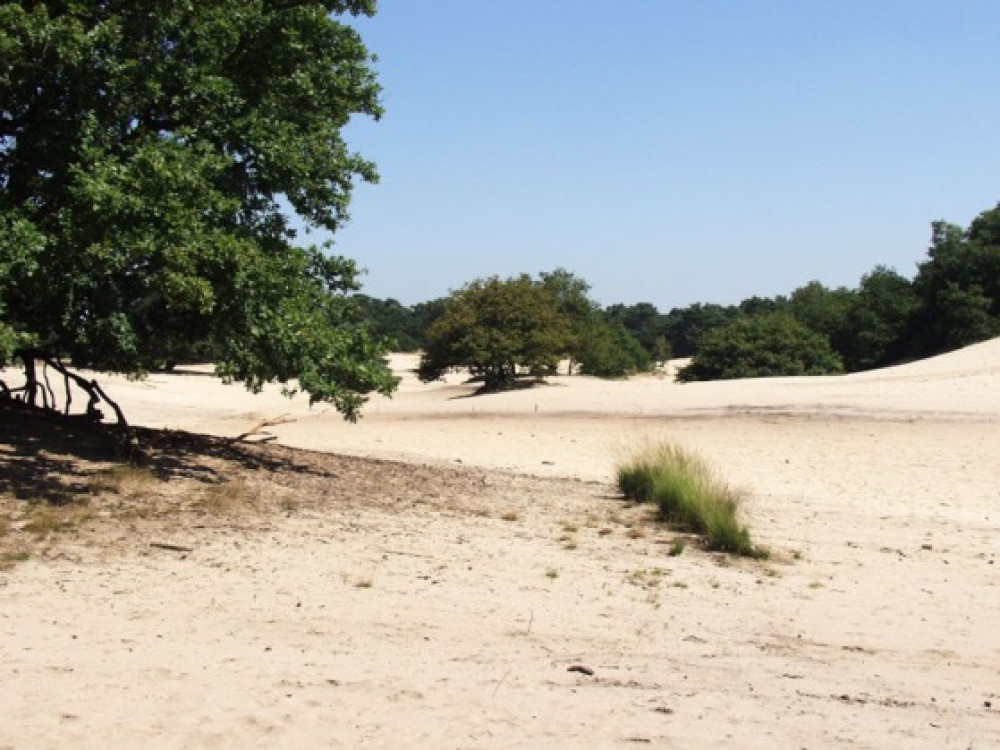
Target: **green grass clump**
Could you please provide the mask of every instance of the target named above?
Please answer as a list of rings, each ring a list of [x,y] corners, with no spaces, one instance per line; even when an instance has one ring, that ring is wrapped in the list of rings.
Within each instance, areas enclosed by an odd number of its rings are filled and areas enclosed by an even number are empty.
[[[0,553],[0,571],[8,570],[12,568],[17,564],[26,561],[30,558],[30,553],[22,550],[23,551],[7,552]]]
[[[748,529],[738,521],[738,509],[743,495],[717,478],[705,462],[698,456],[668,441],[647,444],[616,466],[616,483],[626,498],[639,502],[656,502],[661,519],[681,528],[705,536],[707,548],[752,557],[764,557],[767,553],[753,545]]]

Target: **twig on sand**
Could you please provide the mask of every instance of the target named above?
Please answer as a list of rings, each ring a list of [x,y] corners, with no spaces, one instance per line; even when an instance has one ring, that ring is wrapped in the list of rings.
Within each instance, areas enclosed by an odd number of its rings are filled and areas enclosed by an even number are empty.
[[[249,430],[229,440],[231,444],[244,441],[251,437],[255,436],[259,438],[256,442],[270,442],[276,440],[277,436],[272,435],[268,433],[262,433],[263,428],[278,425],[295,422],[296,420],[287,415],[282,416],[270,419],[265,419],[256,424]]]
[[[193,548],[175,544],[155,542],[151,542],[150,547],[179,552],[194,552]]]
[[[503,683],[509,674],[511,670],[509,668],[503,675],[497,683],[491,696],[491,697],[495,697],[500,687]]]

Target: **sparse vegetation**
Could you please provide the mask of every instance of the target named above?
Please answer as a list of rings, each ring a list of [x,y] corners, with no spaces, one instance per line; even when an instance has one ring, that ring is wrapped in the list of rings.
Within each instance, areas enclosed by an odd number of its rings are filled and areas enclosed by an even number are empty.
[[[685,542],[679,539],[672,542],[668,552],[669,556],[674,557],[680,556],[683,552],[686,546]]]
[[[150,469],[127,464],[119,464],[94,474],[90,482],[91,491],[96,494],[106,492],[132,497],[141,495],[151,490],[159,481],[155,475]]]
[[[203,490],[198,502],[206,510],[223,513],[232,512],[248,506],[251,502],[251,492],[246,483],[240,480],[231,480],[209,485]]]
[[[657,504],[660,518],[681,528],[704,536],[707,548],[752,557],[764,557],[767,553],[752,544],[747,527],[738,522],[738,511],[743,494],[719,480],[700,457],[668,441],[647,444],[616,467],[616,483],[626,498],[641,502],[653,502]]]
[[[90,518],[91,514],[87,509],[60,505],[55,507],[40,506],[32,512],[23,529],[39,539],[45,538],[51,535],[77,526]]]
[[[644,588],[654,588],[659,586],[666,573],[663,569],[654,567],[649,569],[638,569],[630,573],[627,579],[630,584]]]
[[[30,553],[26,551],[16,551],[14,552],[8,552],[0,553],[0,571],[12,569],[16,564],[27,561],[30,557]]]

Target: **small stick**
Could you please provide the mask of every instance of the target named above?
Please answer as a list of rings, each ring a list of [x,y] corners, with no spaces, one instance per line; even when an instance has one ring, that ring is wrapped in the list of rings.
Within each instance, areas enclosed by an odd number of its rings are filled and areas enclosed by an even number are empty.
[[[272,419],[265,419],[253,426],[250,430],[239,435],[229,440],[230,444],[243,441],[252,436],[260,435],[263,428],[273,426],[294,422],[297,421],[286,414]],[[266,442],[277,438],[268,435],[258,442]]]
[[[509,668],[503,675],[495,687],[491,697],[494,697],[506,678],[509,674],[511,670]]]
[[[194,548],[174,544],[155,542],[151,542],[149,546],[156,548],[172,551],[181,552],[193,552]]]

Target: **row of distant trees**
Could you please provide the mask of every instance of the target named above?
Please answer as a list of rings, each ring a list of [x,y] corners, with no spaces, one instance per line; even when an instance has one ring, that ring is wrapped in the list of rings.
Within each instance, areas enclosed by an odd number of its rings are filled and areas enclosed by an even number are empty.
[[[682,380],[697,380],[860,371],[933,355],[1000,335],[1000,204],[978,216],[967,229],[945,222],[934,222],[929,252],[912,279],[880,264],[861,278],[857,288],[830,288],[815,280],[783,297],[751,297],[736,305],[696,304],[662,313],[651,303],[600,305],[589,297],[589,283],[563,268],[531,277],[477,280],[446,297],[406,307],[395,300],[359,296],[361,314],[376,336],[388,338],[397,350],[425,352],[420,374],[430,380],[452,367],[469,366],[491,387],[504,387],[520,374],[543,375],[564,357],[581,373],[614,377],[647,370],[670,358],[693,358],[680,374]]]

